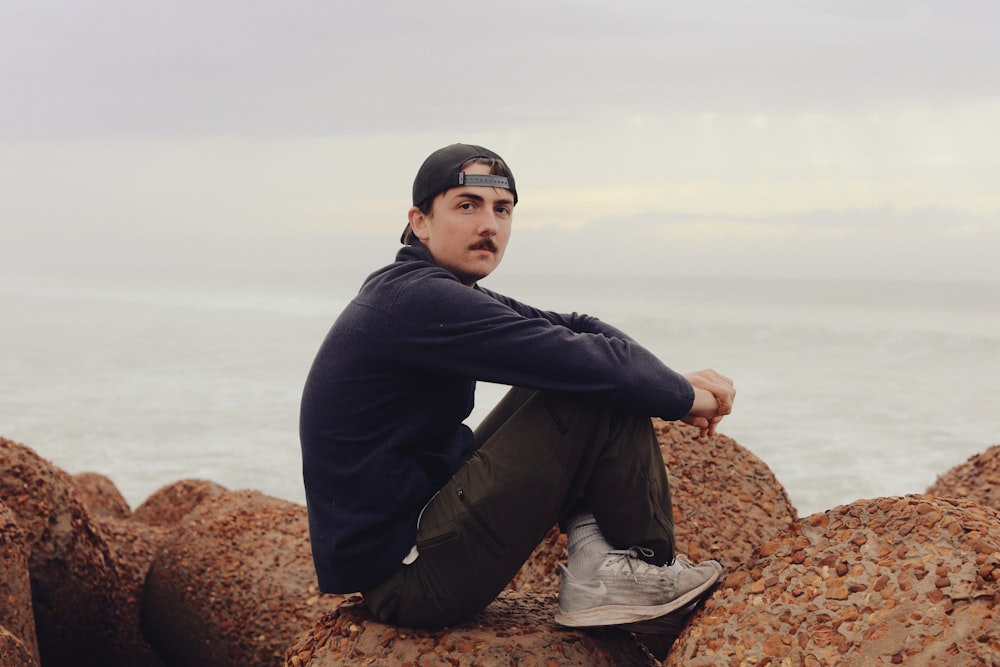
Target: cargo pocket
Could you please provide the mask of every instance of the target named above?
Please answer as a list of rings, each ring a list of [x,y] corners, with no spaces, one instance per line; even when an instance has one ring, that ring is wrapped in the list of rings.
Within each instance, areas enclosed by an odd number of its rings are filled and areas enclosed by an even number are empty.
[[[498,553],[506,553],[507,547],[490,525],[486,518],[466,494],[463,488],[459,486],[456,491],[459,500],[472,520],[471,524]]]

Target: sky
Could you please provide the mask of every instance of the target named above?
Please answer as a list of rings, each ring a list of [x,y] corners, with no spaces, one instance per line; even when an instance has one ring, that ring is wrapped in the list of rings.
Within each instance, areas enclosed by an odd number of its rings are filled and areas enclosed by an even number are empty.
[[[517,0],[493,4],[444,0],[157,1],[113,0],[0,0],[0,255],[4,271],[67,272],[112,268],[310,270],[368,271],[392,260],[405,219],[412,179],[425,155],[451,142],[482,143],[505,157],[517,178],[519,201],[503,270],[524,274],[599,274],[814,279],[1000,282],[1000,4],[993,0],[727,0],[722,2]]]

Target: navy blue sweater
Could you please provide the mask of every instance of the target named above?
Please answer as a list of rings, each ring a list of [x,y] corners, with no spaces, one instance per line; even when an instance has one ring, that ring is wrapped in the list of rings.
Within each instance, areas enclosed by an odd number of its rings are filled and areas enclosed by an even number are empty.
[[[463,422],[472,410],[476,380],[578,394],[630,413],[674,419],[687,415],[695,395],[689,382],[623,333],[591,316],[541,311],[480,287],[469,288],[446,270],[435,265],[427,249],[417,242],[400,250],[394,263],[368,276],[359,293],[337,319],[319,349],[305,385],[301,406],[300,435],[311,541],[320,589],[333,594],[368,590],[394,571],[415,541],[417,517],[423,506],[471,455],[473,433]]]

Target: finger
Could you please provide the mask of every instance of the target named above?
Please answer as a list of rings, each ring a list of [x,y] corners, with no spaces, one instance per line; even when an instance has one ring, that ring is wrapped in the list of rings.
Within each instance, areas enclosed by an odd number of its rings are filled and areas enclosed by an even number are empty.
[[[681,420],[687,424],[695,427],[699,429],[704,429],[708,428],[709,424],[709,420],[707,418],[703,417],[689,415]]]
[[[734,387],[734,381],[727,376],[713,369],[706,369],[701,372],[711,377],[717,381]]]

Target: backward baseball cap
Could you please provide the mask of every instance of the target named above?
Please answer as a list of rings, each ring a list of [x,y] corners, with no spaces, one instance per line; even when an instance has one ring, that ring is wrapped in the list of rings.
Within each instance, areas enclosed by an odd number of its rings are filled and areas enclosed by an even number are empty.
[[[505,160],[495,152],[480,146],[457,143],[437,150],[427,157],[419,169],[413,184],[412,197],[413,206],[418,206],[446,190],[464,185],[469,186],[482,186],[503,188],[511,191],[515,205],[518,200],[514,178]],[[498,160],[502,166],[504,174],[467,174],[462,171],[462,165],[475,158],[485,158]],[[410,227],[407,223],[400,240],[405,244]]]

